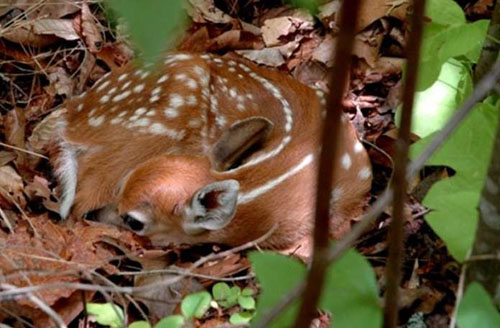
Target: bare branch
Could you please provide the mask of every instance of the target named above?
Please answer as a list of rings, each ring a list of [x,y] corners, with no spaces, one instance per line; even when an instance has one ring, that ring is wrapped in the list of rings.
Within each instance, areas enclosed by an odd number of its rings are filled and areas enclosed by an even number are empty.
[[[413,0],[413,12],[411,19],[410,31],[408,45],[406,50],[407,56],[407,72],[405,76],[403,98],[403,103],[401,124],[396,143],[397,151],[395,159],[395,166],[392,187],[394,191],[393,212],[391,224],[389,232],[389,253],[388,262],[386,268],[386,280],[387,286],[385,298],[384,319],[384,325],[388,328],[395,328],[398,326],[399,294],[399,288],[402,274],[401,269],[404,251],[404,207],[407,196],[407,184],[406,173],[410,140],[414,94],[417,82],[419,62],[419,58],[424,17],[425,0]]]

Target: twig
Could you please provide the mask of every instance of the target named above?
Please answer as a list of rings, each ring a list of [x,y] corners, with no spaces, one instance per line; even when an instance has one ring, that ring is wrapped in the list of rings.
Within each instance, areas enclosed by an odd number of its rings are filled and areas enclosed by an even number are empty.
[[[351,63],[351,53],[354,44],[355,28],[360,0],[350,0],[343,2],[340,14],[340,31],[333,56],[334,64],[330,76],[330,87],[332,91],[328,97],[327,112],[323,125],[321,145],[322,145],[317,178],[314,235],[314,250],[310,269],[307,276],[307,287],[304,293],[300,309],[294,327],[299,328],[308,327],[315,315],[326,273],[328,266],[327,256],[328,252],[330,232],[329,226],[330,216],[330,200],[333,180],[336,173],[332,163],[337,163],[338,154],[341,143],[340,136],[341,118],[343,114],[343,106],[342,102],[349,75]]]
[[[425,163],[449,137],[472,109],[474,105],[486,97],[487,94],[494,88],[496,83],[500,77],[500,61],[497,62],[492,69],[477,85],[472,93],[455,113],[443,128],[435,136],[427,147],[422,152],[417,159],[410,163],[407,169],[407,179],[409,180],[414,176],[424,167]],[[341,239],[329,250],[328,259],[330,263],[335,261],[370,227],[373,222],[384,210],[392,200],[392,191],[389,187],[370,208],[363,216],[361,220],[355,225],[352,230]],[[286,308],[293,303],[303,290],[305,285],[303,280],[298,285],[285,294],[275,306],[270,311],[263,315],[262,319],[253,326],[256,328],[264,328]]]
[[[455,306],[454,307],[453,313],[450,320],[449,328],[455,328],[456,322],[456,316],[458,312],[458,306],[460,303],[462,299],[464,291],[465,285],[465,280],[467,268],[467,264],[464,264],[462,267],[456,294]]]
[[[396,143],[397,151],[395,159],[395,166],[392,187],[394,191],[393,210],[392,220],[389,231],[389,255],[386,270],[386,282],[387,288],[385,297],[384,320],[384,326],[387,328],[397,328],[398,324],[399,298],[399,290],[402,274],[401,270],[402,266],[404,250],[404,226],[405,218],[404,207],[407,196],[407,187],[408,183],[406,177],[412,118],[412,110],[414,99],[414,93],[416,86],[418,74],[419,61],[425,4],[425,0],[413,0],[413,13],[411,17],[411,21],[409,39],[407,50],[407,71],[405,76],[401,125],[399,131]]]
[[[45,313],[61,328],[66,328],[67,326],[62,319],[55,311],[39,298],[31,293],[28,293],[27,295],[30,301],[36,304],[39,309]],[[4,289],[15,289],[16,287],[12,285],[3,283],[0,286],[0,287]]]
[[[1,146],[22,152],[38,157],[48,160],[49,158],[46,156],[39,154],[35,152],[31,151],[21,148],[11,145],[1,142],[0,141],[0,146]]]

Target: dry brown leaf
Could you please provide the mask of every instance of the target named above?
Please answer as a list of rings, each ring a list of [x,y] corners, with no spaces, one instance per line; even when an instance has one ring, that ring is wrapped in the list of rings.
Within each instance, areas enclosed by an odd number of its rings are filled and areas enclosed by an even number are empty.
[[[250,263],[247,258],[242,257],[240,254],[232,254],[220,260],[213,262],[208,262],[203,266],[194,270],[193,269],[194,273],[200,274],[212,277],[221,278],[230,276],[247,269],[250,267]],[[206,285],[214,283],[212,280],[204,279],[200,279],[201,283]]]
[[[46,1],[20,0],[2,0],[2,4],[0,7],[0,16],[1,16],[13,9],[16,8],[20,9],[24,11],[23,16],[27,16],[29,20],[40,17],[49,18],[59,18],[76,12],[80,9],[78,4],[82,1],[73,0]]]
[[[42,35],[33,33],[29,26],[24,26],[19,28],[11,29],[7,30],[2,33],[2,37],[12,42],[28,46],[36,47],[40,48],[48,46],[61,41],[60,39],[54,35]]]
[[[35,176],[32,182],[28,183],[24,190],[24,191],[28,198],[32,201],[41,201],[45,208],[53,212],[58,213],[60,207],[58,202],[51,199],[57,199],[49,187],[49,182],[44,178],[40,176]]]
[[[47,217],[33,217],[29,218],[39,235],[35,237],[26,221],[21,221],[16,228],[14,233],[0,239],[0,271],[4,274],[5,282],[19,287],[31,285],[40,285],[61,282],[79,282],[79,272],[83,270],[90,272],[96,269],[101,268],[109,274],[116,273],[117,269],[108,263],[117,256],[114,251],[100,242],[104,238],[111,238],[126,241],[134,248],[139,247],[132,233],[118,230],[114,227],[102,225],[88,225],[84,222],[77,222],[71,228],[52,223]],[[61,297],[69,297],[75,289],[62,288],[41,289],[37,295],[48,305],[54,305]],[[16,302],[21,306],[36,307],[26,299],[20,299]]]
[[[185,295],[198,291],[203,290],[203,286],[196,280],[190,277],[188,277],[169,285],[134,293],[134,297],[135,297],[147,306],[149,314],[158,319],[172,314],[177,306],[182,300]],[[158,273],[154,274],[144,274],[138,275],[134,281],[134,286],[139,287],[152,284],[161,284],[163,281],[177,277],[177,275],[166,273]]]
[[[5,191],[12,195],[21,195],[23,190],[23,182],[21,177],[12,166],[7,165],[0,167],[0,189]]]
[[[78,40],[80,37],[76,32],[73,25],[73,21],[70,19],[40,19],[32,22],[32,26],[34,34],[45,35],[54,35],[65,40],[71,41],[74,40]]]
[[[29,144],[31,149],[37,152],[42,153],[46,153],[57,132],[63,126],[61,117],[67,110],[66,108],[62,108],[52,112],[36,125],[32,132],[31,136],[28,139]]]
[[[188,0],[191,5],[188,9],[188,12],[194,22],[198,23],[202,23],[209,22],[220,24],[233,22],[235,19],[228,15],[221,10],[216,7],[213,0]]]
[[[358,57],[363,59],[367,62],[369,66],[374,67],[377,60],[378,59],[379,49],[383,39],[384,35],[382,34],[371,35],[372,33],[371,31],[367,31],[359,34],[355,37],[354,46],[352,53]]]
[[[21,108],[17,107],[14,109],[9,111],[5,116],[5,129],[4,133],[8,144],[21,148],[25,148],[25,121],[24,112]],[[18,154],[22,156],[24,154]]]
[[[312,16],[304,11],[300,10],[295,10],[292,15],[268,19],[264,21],[264,24],[261,29],[262,31],[262,36],[266,46],[271,47],[281,44],[280,38],[299,31],[309,31],[313,29],[314,21]]]
[[[374,22],[382,17],[389,16],[397,18],[401,20],[405,20],[409,1],[405,0],[373,0],[369,1],[362,1],[358,18],[355,29],[357,32],[361,31]],[[334,29],[336,24],[336,16],[339,11],[341,3],[339,0],[336,0],[329,2],[319,8],[320,11],[318,16],[329,28]]]
[[[7,151],[4,150],[0,151],[0,167],[1,167],[11,162],[16,159],[17,155],[13,152],[11,151]]]
[[[312,55],[312,59],[320,62],[324,64],[328,67],[333,67],[333,57],[335,46],[336,39],[332,35],[328,34],[315,50],[314,50]]]
[[[63,67],[56,66],[52,66],[47,70],[49,74],[48,73],[48,78],[51,83],[52,84],[57,95],[63,95],[67,97],[65,98],[69,98],[73,95],[74,85],[74,81],[71,77],[66,71]]]
[[[272,48],[266,48],[259,50],[237,50],[236,53],[256,63],[265,65],[273,67],[278,67],[284,64],[285,61],[279,47]]]
[[[293,71],[293,75],[296,79],[305,84],[315,88],[318,88],[324,91],[328,91],[327,85],[328,81],[328,71],[327,67],[323,64],[319,62],[315,61],[308,61],[302,63],[295,67]]]
[[[81,22],[82,34],[85,40],[85,42],[89,49],[91,53],[96,53],[100,51],[103,45],[103,41],[102,36],[100,32],[100,28],[97,26],[95,17],[92,14],[87,4],[88,3],[83,3],[82,6],[81,18]]]

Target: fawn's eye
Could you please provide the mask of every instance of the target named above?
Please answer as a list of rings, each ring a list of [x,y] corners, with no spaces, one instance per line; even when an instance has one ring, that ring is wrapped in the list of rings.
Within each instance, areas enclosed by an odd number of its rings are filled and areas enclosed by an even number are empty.
[[[130,214],[124,214],[126,215],[122,216],[124,224],[132,230],[132,231],[137,232],[141,232],[144,228],[144,223],[129,215]]]

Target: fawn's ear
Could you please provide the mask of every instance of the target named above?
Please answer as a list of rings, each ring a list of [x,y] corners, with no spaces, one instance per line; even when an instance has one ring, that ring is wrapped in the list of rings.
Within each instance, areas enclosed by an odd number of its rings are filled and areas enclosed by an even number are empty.
[[[209,230],[216,230],[221,229],[230,223],[234,216],[236,211],[239,187],[239,183],[235,180],[225,180],[207,185],[196,191],[189,204],[185,206],[183,215],[182,224],[184,230],[187,234],[194,235]]]
[[[212,167],[218,171],[223,171],[227,170],[242,160],[246,152],[256,145],[263,142],[269,135],[273,127],[273,123],[264,117],[259,117],[255,116],[238,122],[233,124],[229,129],[224,132],[216,143],[212,151]]]

